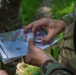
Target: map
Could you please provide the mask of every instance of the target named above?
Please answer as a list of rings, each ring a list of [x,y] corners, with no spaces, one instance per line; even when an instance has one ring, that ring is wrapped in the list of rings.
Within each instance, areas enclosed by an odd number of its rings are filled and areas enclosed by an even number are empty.
[[[19,29],[14,31],[13,31],[1,34],[0,35],[0,52],[1,56],[0,56],[3,62],[6,64],[6,63],[18,58],[24,56],[26,56],[28,51],[28,40],[31,38],[33,38],[35,45],[41,48],[42,49],[44,49],[50,46],[59,40],[55,40],[49,41],[51,42],[45,45],[42,45],[41,43],[41,39],[45,37],[47,34],[47,32],[43,29],[38,29],[36,33],[36,37],[35,35],[34,37],[31,28],[25,35],[24,33],[24,29]]]

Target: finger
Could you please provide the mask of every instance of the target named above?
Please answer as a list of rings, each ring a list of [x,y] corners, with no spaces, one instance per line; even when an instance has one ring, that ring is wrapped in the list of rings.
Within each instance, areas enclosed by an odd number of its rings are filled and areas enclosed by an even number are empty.
[[[35,26],[33,26],[32,31],[34,35],[35,36],[36,36],[36,32],[38,28],[42,27],[42,25],[40,24],[35,24]]]
[[[33,25],[35,25],[35,23],[39,20],[35,21],[24,27],[24,33],[28,32],[29,29],[32,29]]]
[[[35,37],[37,29],[47,25],[44,24],[46,23],[41,22],[43,21],[40,21],[36,22],[36,24],[32,27],[32,31]]]
[[[34,42],[32,38],[30,39],[29,40],[28,47],[28,51],[31,52],[32,52],[36,49],[36,45],[35,47]]]
[[[24,27],[24,33],[27,33],[29,29],[33,28],[32,27],[32,24],[28,24],[30,25]]]
[[[44,44],[42,45],[49,43],[50,43],[51,39],[52,41],[53,35],[52,37],[50,32],[43,38],[42,39],[41,44]]]
[[[30,38],[28,44],[30,45],[28,46],[33,45],[34,45],[34,40],[31,38]]]
[[[27,56],[25,58],[25,62],[29,64],[29,63],[31,59],[31,57],[28,53]]]

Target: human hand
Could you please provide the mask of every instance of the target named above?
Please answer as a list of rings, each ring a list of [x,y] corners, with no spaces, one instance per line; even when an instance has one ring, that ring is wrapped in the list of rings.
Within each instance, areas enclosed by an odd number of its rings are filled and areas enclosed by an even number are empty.
[[[0,71],[0,75],[9,75],[5,72],[7,71],[1,70]]]
[[[37,66],[41,66],[41,64],[45,62],[45,61],[49,59],[54,60],[51,55],[50,58],[42,49],[34,45],[34,43],[33,39],[30,39],[29,42],[28,49],[28,53],[26,57],[25,58],[25,62],[29,64]]]
[[[50,42],[54,37],[55,36],[65,29],[65,27],[68,25],[62,20],[55,20],[48,18],[42,18],[42,19],[35,21],[28,25],[24,27],[24,31],[26,34],[28,30],[31,29],[32,29],[32,31],[35,37],[37,28],[44,27],[46,27],[46,29],[48,33],[41,41],[42,44],[45,44]]]

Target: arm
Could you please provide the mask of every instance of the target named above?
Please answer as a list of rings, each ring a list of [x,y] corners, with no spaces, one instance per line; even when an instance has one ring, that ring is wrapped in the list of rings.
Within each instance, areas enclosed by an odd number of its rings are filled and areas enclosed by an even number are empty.
[[[65,75],[66,72],[66,75],[72,75],[72,72],[66,68],[66,67],[61,64],[59,64],[50,54],[50,57],[41,49],[38,47],[34,45],[34,41],[31,39],[29,40],[28,53],[25,59],[25,62],[32,65],[39,66],[43,67],[42,68],[43,75],[50,75],[51,72],[51,75],[59,75],[57,74],[62,75],[64,74]],[[41,65],[42,65],[43,66],[41,66]]]

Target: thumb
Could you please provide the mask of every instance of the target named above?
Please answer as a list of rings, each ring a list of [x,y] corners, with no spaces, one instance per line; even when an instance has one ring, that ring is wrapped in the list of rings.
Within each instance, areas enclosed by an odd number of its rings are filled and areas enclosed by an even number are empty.
[[[33,45],[34,45],[34,41],[31,37],[28,42],[28,46]]]

